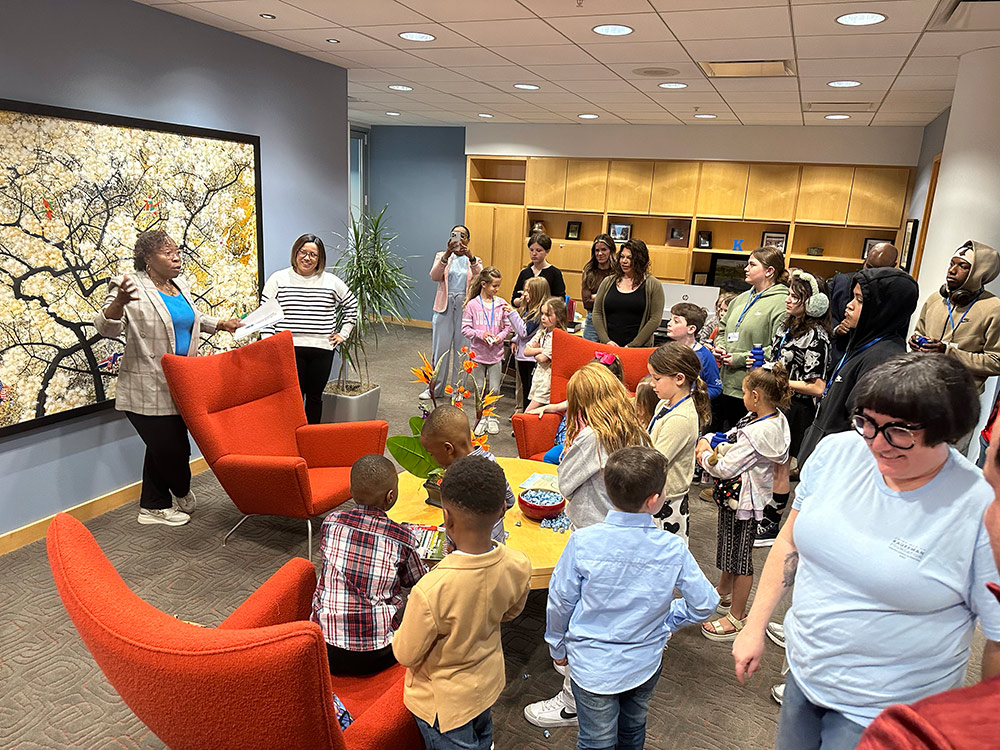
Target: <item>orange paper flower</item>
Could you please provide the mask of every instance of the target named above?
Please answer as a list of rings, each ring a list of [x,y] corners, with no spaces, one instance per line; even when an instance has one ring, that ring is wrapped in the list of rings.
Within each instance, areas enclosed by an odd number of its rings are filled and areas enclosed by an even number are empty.
[[[453,405],[459,408],[460,408],[463,406],[463,402],[461,401],[455,401]]]
[[[466,373],[471,373],[473,369],[477,367],[476,363],[470,360],[466,360],[463,364],[463,368]]]
[[[460,348],[460,353],[465,354],[469,352],[469,347],[465,346],[464,346]]]
[[[476,358],[476,354],[474,350],[470,350],[469,349],[468,354],[469,359],[473,360]]]
[[[453,393],[454,388],[450,385],[446,385],[444,390],[446,394],[450,394]]]

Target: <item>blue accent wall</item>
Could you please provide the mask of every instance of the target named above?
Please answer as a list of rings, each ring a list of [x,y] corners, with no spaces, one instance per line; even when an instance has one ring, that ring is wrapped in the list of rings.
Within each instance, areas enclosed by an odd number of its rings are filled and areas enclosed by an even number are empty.
[[[288,265],[291,242],[305,231],[325,237],[342,230],[348,214],[347,115],[346,70],[128,0],[4,0],[0,20],[0,98],[4,98],[258,135],[261,141],[265,274]],[[0,440],[0,534],[140,480],[143,447],[127,420],[109,411]]]
[[[397,252],[406,258],[407,273],[416,281],[411,309],[413,319],[431,321],[436,284],[429,279],[429,271],[435,254],[445,249],[451,227],[464,222],[466,161],[465,152],[465,129],[460,127],[373,126],[369,141],[370,210],[377,213],[386,204],[390,229],[398,233]]]

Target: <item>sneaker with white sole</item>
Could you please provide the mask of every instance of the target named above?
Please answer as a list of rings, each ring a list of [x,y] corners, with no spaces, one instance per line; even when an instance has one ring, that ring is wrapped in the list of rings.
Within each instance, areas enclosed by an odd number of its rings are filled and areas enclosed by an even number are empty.
[[[187,524],[191,518],[188,514],[171,507],[170,508],[156,509],[140,508],[137,520],[139,524],[147,525],[154,524],[161,524],[171,526],[179,526]]]
[[[778,535],[779,528],[778,524],[767,519],[763,519],[757,525],[755,539],[753,543],[753,548],[772,547]]]
[[[781,648],[785,648],[785,636],[783,626],[783,624],[776,622],[769,622],[766,628],[766,635],[770,640]]]
[[[174,503],[177,509],[184,513],[189,514],[197,507],[197,499],[192,489],[183,497],[176,497]]]
[[[782,705],[783,699],[783,695],[785,688],[785,683],[781,683],[775,685],[771,687],[770,692],[771,696],[775,701],[778,705]]]
[[[561,692],[552,698],[531,704],[525,707],[523,712],[526,720],[533,725],[545,728],[567,726],[578,726],[578,721],[576,712],[568,710]]]
[[[487,417],[486,427],[486,431],[488,434],[495,435],[499,433],[499,422],[498,418],[494,416]]]
[[[418,396],[419,400],[431,400],[431,394],[429,389],[426,389]]]

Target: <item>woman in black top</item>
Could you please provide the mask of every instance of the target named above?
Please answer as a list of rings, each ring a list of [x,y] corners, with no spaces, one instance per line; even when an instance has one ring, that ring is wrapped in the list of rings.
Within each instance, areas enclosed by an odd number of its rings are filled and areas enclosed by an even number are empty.
[[[534,233],[528,240],[527,245],[532,263],[522,269],[517,278],[512,297],[512,304],[517,305],[526,282],[529,278],[541,276],[548,281],[552,296],[563,298],[566,292],[565,283],[560,269],[547,263],[547,257],[552,245],[551,239],[545,233]]]
[[[661,322],[663,317],[664,297],[663,287],[656,277],[648,273],[650,259],[647,246],[642,240],[631,239],[622,246],[618,256],[618,267],[615,274],[606,278],[601,284],[596,295],[592,312],[595,329],[600,342],[616,346],[639,347],[652,346],[654,332]]]

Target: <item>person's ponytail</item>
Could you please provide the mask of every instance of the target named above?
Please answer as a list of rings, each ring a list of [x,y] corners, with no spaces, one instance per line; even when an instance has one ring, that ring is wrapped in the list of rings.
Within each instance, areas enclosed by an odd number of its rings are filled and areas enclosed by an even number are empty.
[[[706,383],[699,375],[692,381],[691,394],[699,419],[701,429],[707,426],[711,420],[712,416],[711,402],[709,396]]]

